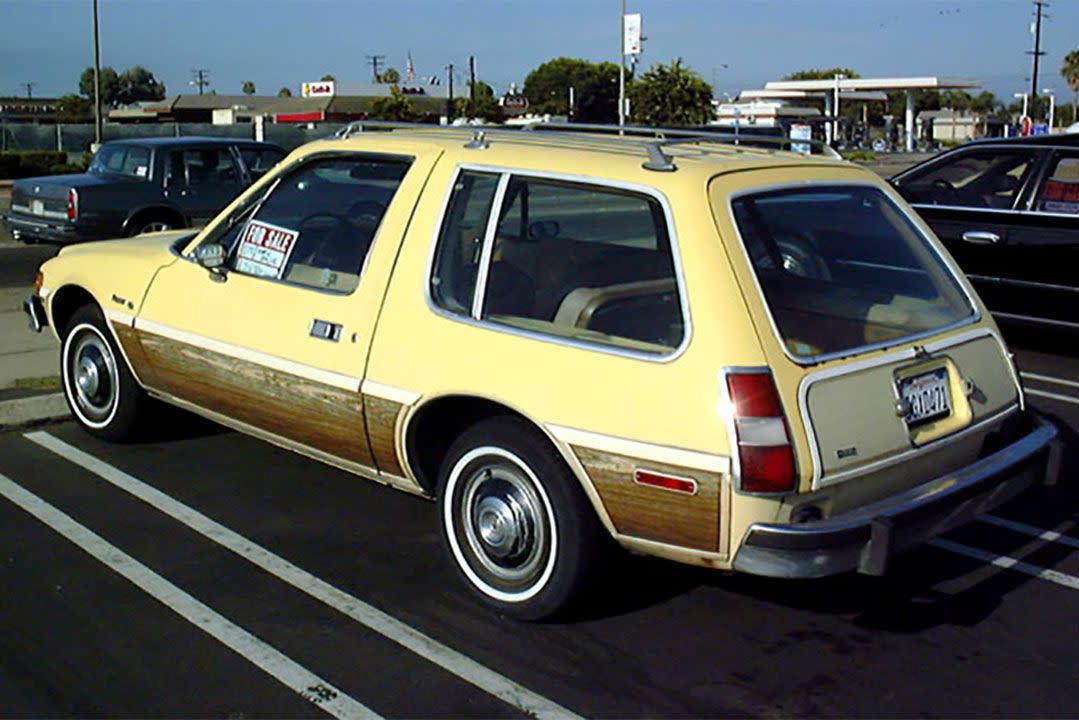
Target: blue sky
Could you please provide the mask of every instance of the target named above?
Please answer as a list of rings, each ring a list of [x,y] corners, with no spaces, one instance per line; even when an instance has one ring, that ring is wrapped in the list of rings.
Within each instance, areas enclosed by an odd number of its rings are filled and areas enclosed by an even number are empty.
[[[239,94],[243,80],[254,80],[260,94],[273,94],[284,85],[298,93],[298,84],[331,73],[344,83],[365,82],[370,76],[366,55],[386,55],[388,65],[403,71],[410,50],[419,75],[445,74],[444,67],[453,62],[463,78],[469,54],[477,56],[479,76],[501,92],[541,62],[559,56],[614,61],[619,47],[618,0],[228,0],[100,0],[102,63],[120,70],[138,63],[148,68],[174,93],[195,92],[189,84],[192,68],[209,68],[211,85],[220,94]],[[1032,3],[1024,0],[627,0],[628,11],[644,14],[644,67],[680,57],[710,83],[716,80],[721,93],[757,87],[795,70],[816,67],[849,66],[864,76],[935,75],[971,77],[1002,98],[1029,87]],[[34,96],[55,96],[76,90],[78,74],[93,62],[91,0],[0,0],[0,95],[24,94],[23,82],[34,82]],[[1053,0],[1043,31],[1044,56],[1039,85],[1070,95],[1058,71],[1064,54],[1079,47],[1079,0]]]

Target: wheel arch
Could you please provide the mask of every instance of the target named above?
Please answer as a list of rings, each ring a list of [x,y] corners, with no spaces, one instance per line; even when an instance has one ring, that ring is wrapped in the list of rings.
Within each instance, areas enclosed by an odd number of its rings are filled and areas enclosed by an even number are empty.
[[[185,215],[176,207],[165,205],[152,205],[138,208],[129,213],[122,226],[123,235],[127,236],[149,217],[158,217],[175,221],[178,228],[187,228],[189,224]]]
[[[483,420],[494,417],[514,418],[522,421],[539,434],[563,461],[577,480],[602,525],[612,534],[616,532],[614,526],[593,485],[571,449],[559,442],[544,425],[520,410],[497,400],[474,395],[454,394],[429,398],[409,414],[403,429],[403,445],[407,465],[421,487],[432,497],[437,494],[438,472],[442,462],[455,439],[468,428]]]
[[[63,333],[71,318],[78,309],[87,305],[94,305],[104,315],[102,306],[90,291],[80,285],[74,284],[67,284],[54,291],[50,297],[50,322],[58,338],[62,339]]]

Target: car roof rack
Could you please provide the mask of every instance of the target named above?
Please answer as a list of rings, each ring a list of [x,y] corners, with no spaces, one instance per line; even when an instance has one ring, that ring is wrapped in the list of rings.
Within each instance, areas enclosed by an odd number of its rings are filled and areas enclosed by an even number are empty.
[[[827,144],[817,140],[717,132],[704,130],[638,126],[625,126],[579,123],[565,123],[538,121],[516,128],[492,125],[436,125],[403,122],[362,120],[351,122],[333,134],[333,138],[344,139],[360,132],[406,130],[428,133],[453,133],[471,136],[464,146],[470,149],[484,149],[489,147],[491,138],[503,138],[518,141],[548,133],[561,133],[563,142],[571,138],[577,140],[572,144],[597,146],[588,136],[606,135],[602,145],[609,148],[613,140],[618,146],[646,152],[648,158],[642,165],[645,169],[662,172],[671,172],[677,169],[672,156],[663,150],[668,147],[692,144],[698,152],[704,154],[739,152],[748,148],[760,151],[762,145],[774,145],[763,150],[772,152],[799,145],[815,148],[835,159],[842,159],[841,155]],[[715,149],[700,147],[708,144],[722,146]]]

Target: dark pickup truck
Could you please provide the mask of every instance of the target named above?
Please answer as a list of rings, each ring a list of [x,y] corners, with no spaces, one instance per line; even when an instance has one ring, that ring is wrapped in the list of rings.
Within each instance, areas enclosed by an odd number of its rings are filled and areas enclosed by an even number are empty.
[[[169,138],[112,141],[101,146],[86,173],[21,179],[13,184],[10,214],[4,217],[14,238],[26,242],[67,243],[135,235],[146,232],[195,226],[203,224],[286,155],[282,147],[258,141],[199,137]]]

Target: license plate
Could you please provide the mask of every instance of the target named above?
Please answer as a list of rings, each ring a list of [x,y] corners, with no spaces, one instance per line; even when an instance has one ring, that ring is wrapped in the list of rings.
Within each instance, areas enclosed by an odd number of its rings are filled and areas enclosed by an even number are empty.
[[[945,368],[938,369],[904,378],[899,381],[899,391],[901,399],[905,400],[909,406],[909,410],[904,419],[908,425],[917,424],[950,414],[950,399],[948,387],[948,374]]]
[[[42,200],[32,200],[30,204],[31,213],[39,216],[44,214],[44,204]]]

